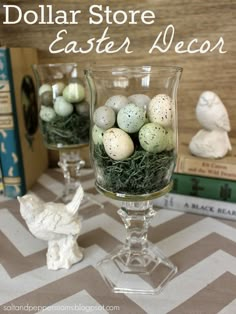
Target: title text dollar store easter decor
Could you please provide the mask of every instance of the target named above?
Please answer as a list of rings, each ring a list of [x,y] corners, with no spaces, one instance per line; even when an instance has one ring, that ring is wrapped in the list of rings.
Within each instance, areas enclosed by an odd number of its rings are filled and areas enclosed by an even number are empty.
[[[121,43],[117,44],[112,38],[109,27],[111,24],[122,25],[126,24],[133,25],[141,23],[144,27],[156,23],[158,19],[157,13],[151,10],[140,10],[136,9],[124,10],[114,10],[108,5],[102,5],[96,4],[89,6],[87,13],[79,9],[66,11],[62,9],[56,11],[53,5],[38,5],[37,12],[33,10],[24,10],[18,5],[9,4],[1,5],[4,10],[4,17],[3,24],[11,25],[21,23],[25,23],[29,25],[37,24],[42,25],[46,24],[51,25],[57,24],[63,27],[55,35],[55,39],[50,43],[49,48],[50,53],[54,54],[61,53],[74,53],[87,54],[91,52],[112,54],[121,51],[127,54],[133,53],[132,43],[130,38],[124,34],[120,34],[121,38]],[[160,31],[153,40],[153,44],[147,49],[147,53],[151,54],[156,53],[164,53],[173,50],[178,54],[182,54],[186,53],[193,54],[198,53],[203,54],[215,51],[222,54],[227,52],[224,47],[224,41],[223,37],[216,38],[214,42],[210,42],[206,37],[205,41],[200,43],[198,39],[194,38],[187,42],[182,40],[174,44],[175,33],[176,33],[174,25],[169,24],[166,28]],[[88,14],[88,25],[100,25],[104,22],[107,26],[101,31],[101,35],[97,37],[88,38],[86,42],[80,42],[78,28],[78,38],[68,42],[68,31],[66,28],[67,25],[80,25],[81,17],[84,13]]]

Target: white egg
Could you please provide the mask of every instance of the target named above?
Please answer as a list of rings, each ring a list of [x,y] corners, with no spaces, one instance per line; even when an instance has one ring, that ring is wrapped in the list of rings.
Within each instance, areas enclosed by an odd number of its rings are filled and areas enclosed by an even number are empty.
[[[165,150],[167,145],[166,138],[166,130],[160,125],[156,123],[147,123],[140,129],[139,134],[139,140],[140,144],[145,151],[153,153],[159,153]]]
[[[103,136],[105,131],[104,130],[100,128],[95,125],[94,124],[92,131],[92,138],[95,145],[102,144],[103,144]]]
[[[98,108],[97,108],[94,113],[93,118],[94,123],[100,128],[106,130],[114,126],[116,120],[116,116],[114,110],[111,108],[106,106],[102,106]]]
[[[145,109],[134,104],[130,103],[121,109],[118,113],[117,118],[117,122],[118,126],[126,132],[131,133],[135,133],[139,131],[139,129],[143,126],[146,121],[146,113]]]
[[[112,96],[106,101],[105,106],[107,106],[111,108],[117,113],[119,112],[119,110],[128,104],[128,98],[126,96],[120,95],[114,95],[116,96]]]
[[[42,85],[41,85],[38,92],[39,96],[40,96],[45,92],[52,92],[52,86],[49,84],[44,84]]]
[[[150,97],[144,94],[136,94],[132,95],[128,97],[128,101],[131,103],[133,103],[140,107],[142,107],[146,109],[151,100]]]
[[[50,122],[54,117],[55,119],[56,114],[53,108],[45,106],[41,106],[39,115],[42,120],[46,122]]]
[[[127,133],[122,130],[118,128],[112,128],[104,132],[103,139],[104,148],[108,156],[114,160],[123,160],[131,156],[134,151],[134,146],[133,142],[131,138]]]
[[[57,115],[65,117],[68,116],[72,113],[74,108],[72,104],[66,101],[63,97],[64,96],[58,96],[55,100],[54,105],[54,109]]]
[[[173,112],[173,106],[171,98],[167,95],[163,94],[160,94],[152,98],[147,108],[147,115],[150,122],[157,123],[165,127],[170,127],[172,122]]]
[[[66,86],[63,91],[63,96],[65,100],[71,103],[76,103],[82,101],[85,97],[85,91],[84,87],[80,84],[76,82],[75,83],[71,83]]]

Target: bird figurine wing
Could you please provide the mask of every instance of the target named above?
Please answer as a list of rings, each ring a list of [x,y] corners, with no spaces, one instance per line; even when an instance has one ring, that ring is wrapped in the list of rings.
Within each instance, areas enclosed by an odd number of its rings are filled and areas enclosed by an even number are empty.
[[[38,233],[46,232],[47,233],[52,232],[56,234],[66,235],[73,234],[77,234],[80,230],[81,226],[80,225],[80,219],[77,214],[73,216],[68,213],[64,204],[52,203],[45,203],[45,209],[40,214],[35,217],[35,221],[29,225],[28,225],[32,232],[32,233],[36,231]]]
[[[224,111],[222,110],[219,118],[215,121],[217,128],[223,129],[224,130],[228,132],[230,131],[231,127],[230,128],[230,123],[227,111],[226,110]]]

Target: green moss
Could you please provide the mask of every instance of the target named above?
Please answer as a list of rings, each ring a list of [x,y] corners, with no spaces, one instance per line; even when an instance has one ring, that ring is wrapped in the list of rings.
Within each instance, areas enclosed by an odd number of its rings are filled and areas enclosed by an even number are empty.
[[[48,145],[56,146],[60,144],[64,146],[68,145],[85,144],[89,142],[89,116],[83,115],[77,113],[73,113],[67,117],[62,117],[56,116],[56,118],[49,122],[45,122],[40,119],[40,125],[44,140]]]
[[[151,193],[156,192],[167,186],[170,182],[172,173],[175,163],[175,155],[174,151],[166,151],[159,153],[149,153],[140,148],[136,149],[133,155],[125,160],[115,161],[108,156],[105,151],[103,145],[94,145],[94,161],[98,174],[97,183],[106,190],[115,193],[122,193],[136,195]]]

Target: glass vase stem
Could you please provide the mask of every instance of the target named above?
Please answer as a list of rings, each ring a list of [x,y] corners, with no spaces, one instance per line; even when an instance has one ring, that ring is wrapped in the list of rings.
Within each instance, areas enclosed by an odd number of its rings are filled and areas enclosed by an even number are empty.
[[[143,202],[123,202],[121,207],[118,213],[124,223],[127,232],[126,236],[125,247],[131,250],[132,253],[136,253],[143,252],[148,246],[148,242],[147,240],[149,224],[151,219],[156,213],[153,209],[152,205],[148,200]]]
[[[60,150],[59,153],[59,160],[58,164],[62,170],[65,182],[65,185],[62,198],[64,202],[66,202],[70,201],[74,194],[77,188],[79,187],[80,183],[79,177],[80,171],[81,168],[84,167],[85,163],[83,160],[81,160],[79,152],[75,150]]]

